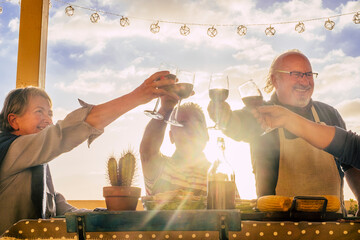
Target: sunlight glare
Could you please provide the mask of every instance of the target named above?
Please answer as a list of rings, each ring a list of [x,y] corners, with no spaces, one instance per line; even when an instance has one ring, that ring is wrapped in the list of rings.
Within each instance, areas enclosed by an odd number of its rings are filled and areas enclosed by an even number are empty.
[[[241,199],[256,199],[255,182],[255,178],[252,169],[250,155],[249,144],[242,142],[237,142],[227,137],[218,131],[214,130],[209,130],[210,140],[207,145],[204,152],[210,162],[213,162],[218,150],[217,141],[218,136],[224,137],[225,141],[225,156],[228,162],[233,168],[235,172],[235,180]]]

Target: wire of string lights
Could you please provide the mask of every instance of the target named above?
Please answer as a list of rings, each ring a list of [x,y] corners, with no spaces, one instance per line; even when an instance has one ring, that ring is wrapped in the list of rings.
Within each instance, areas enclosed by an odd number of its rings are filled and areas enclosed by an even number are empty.
[[[120,26],[125,27],[129,26],[132,19],[146,21],[150,22],[150,32],[156,34],[160,32],[161,24],[172,24],[180,26],[179,31],[181,35],[186,36],[190,35],[190,30],[192,26],[203,26],[208,27],[207,32],[207,36],[214,38],[218,33],[217,27],[231,27],[236,28],[237,34],[240,36],[245,36],[249,27],[258,26],[265,26],[265,34],[268,36],[274,36],[276,32],[275,25],[295,24],[295,31],[302,34],[305,30],[305,23],[313,21],[325,21],[324,24],[325,29],[329,30],[333,30],[335,26],[333,19],[348,15],[353,15],[353,22],[356,24],[360,24],[360,11],[356,11],[334,15],[314,18],[287,21],[283,21],[267,23],[232,24],[205,23],[187,22],[183,22],[158,19],[152,19],[135,16],[126,16],[123,14],[101,10],[83,6],[62,0],[52,0],[66,5],[65,12],[67,16],[73,16],[76,11],[76,8],[83,9],[92,12],[90,16],[90,20],[92,23],[96,23],[100,21],[102,15],[110,15],[120,17]],[[1,7],[0,14],[3,10]],[[5,0],[8,1],[12,0]]]

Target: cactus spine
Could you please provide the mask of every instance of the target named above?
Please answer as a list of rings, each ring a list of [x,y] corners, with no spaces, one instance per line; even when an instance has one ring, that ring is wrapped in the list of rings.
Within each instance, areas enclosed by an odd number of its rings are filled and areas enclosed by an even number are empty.
[[[130,186],[132,185],[136,167],[136,159],[133,153],[129,150],[125,152],[124,152],[119,160],[119,161],[118,165],[115,158],[111,157],[108,159],[107,168],[108,177],[109,181],[112,186]]]

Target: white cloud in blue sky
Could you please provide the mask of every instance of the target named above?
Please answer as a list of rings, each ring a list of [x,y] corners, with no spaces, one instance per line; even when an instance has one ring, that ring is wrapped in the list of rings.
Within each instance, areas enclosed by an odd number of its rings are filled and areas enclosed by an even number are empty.
[[[161,63],[166,62],[196,72],[195,95],[187,100],[198,102],[205,111],[209,100],[207,90],[210,72],[227,72],[230,77],[230,91],[229,102],[233,110],[242,107],[237,88],[241,82],[253,78],[260,86],[264,86],[267,71],[274,57],[289,49],[298,49],[308,56],[312,63],[313,70],[319,72],[319,76],[315,84],[314,99],[328,103],[338,108],[350,129],[360,131],[360,110],[359,106],[360,92],[360,48],[358,43],[360,38],[360,24],[354,24],[352,14],[330,19],[335,22],[335,28],[331,31],[324,29],[324,23],[327,19],[308,21],[307,20],[347,13],[360,10],[360,1],[293,0],[289,1],[245,0],[240,1],[232,0],[223,1],[165,0],[147,1],[87,0],[69,1],[74,5],[101,10],[112,14],[104,14],[100,12],[100,21],[95,24],[90,22],[91,11],[75,7],[75,15],[70,17],[65,15],[65,6],[61,1],[52,0],[49,22],[46,82],[46,89],[53,99],[55,118],[60,119],[78,106],[77,97],[92,103],[100,103],[127,93],[135,88],[152,73],[156,71]],[[103,136],[96,140],[89,150],[84,143],[73,151],[65,154],[51,163],[56,187],[70,199],[102,199],[102,187],[106,184],[104,175],[106,158],[112,154],[119,154],[130,145],[137,151],[144,127],[149,120],[142,112],[146,109],[153,109],[154,102],[140,106],[126,114],[107,128]],[[0,3],[4,10],[0,17],[0,38],[1,104],[8,91],[15,87],[16,73],[18,27],[20,15],[18,2],[14,0]],[[229,159],[236,167],[239,181],[247,182],[249,186],[238,184],[240,193],[244,198],[255,198],[255,192],[247,145],[226,138]],[[180,25],[166,22],[188,23],[191,33],[186,37],[179,34]],[[294,30],[296,23],[278,24],[291,21],[304,21],[306,31],[300,34]],[[167,21],[159,23],[160,31],[157,35],[149,31],[150,24],[157,20]],[[241,24],[248,25],[247,34],[241,37],[236,32],[236,27]],[[206,30],[214,24],[219,34],[213,38],[207,37]],[[270,22],[276,30],[275,36],[270,37],[265,35],[265,29]],[[121,15],[129,16],[130,26],[124,28],[119,25]],[[166,139],[162,151],[170,155],[173,147]],[[344,192],[348,197],[352,195],[348,189]],[[212,121],[207,117],[208,125],[213,125]],[[192,22],[206,25],[191,25]],[[220,26],[228,23],[234,26]]]

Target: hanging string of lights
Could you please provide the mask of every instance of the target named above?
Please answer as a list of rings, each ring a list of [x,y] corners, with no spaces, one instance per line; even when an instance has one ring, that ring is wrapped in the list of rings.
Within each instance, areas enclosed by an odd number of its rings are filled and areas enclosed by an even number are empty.
[[[186,36],[190,34],[190,26],[208,26],[207,35],[211,37],[215,37],[218,33],[217,27],[237,27],[237,34],[240,36],[245,36],[247,33],[247,28],[254,26],[267,26],[264,33],[268,36],[274,36],[276,32],[274,25],[287,24],[295,24],[295,31],[302,34],[305,30],[305,26],[304,22],[317,21],[326,19],[324,26],[327,30],[333,30],[335,26],[335,22],[330,19],[354,14],[353,19],[354,24],[360,24],[360,11],[341,14],[326,17],[322,17],[302,20],[278,22],[267,24],[269,23],[248,24],[244,25],[226,24],[214,24],[192,23],[187,23],[174,21],[162,20],[156,20],[144,18],[136,17],[126,17],[120,14],[109,12],[104,11],[72,4],[68,2],[61,0],[54,0],[56,1],[68,5],[65,9],[65,13],[69,16],[73,16],[75,7],[95,12],[91,14],[90,19],[92,23],[97,23],[100,19],[99,13],[103,14],[119,16],[120,17],[120,25],[123,27],[129,26],[130,22],[129,18],[134,19],[146,21],[152,21],[150,27],[150,31],[155,34],[160,32],[160,23],[163,23],[180,25],[179,31],[181,35]]]
[[[75,12],[75,8],[83,9],[88,11],[93,12],[90,16],[90,20],[92,23],[96,23],[100,21],[100,14],[107,15],[111,15],[116,16],[121,18],[119,22],[121,27],[126,27],[130,25],[130,21],[129,18],[139,20],[152,22],[150,26],[150,32],[155,34],[160,32],[160,23],[180,25],[179,31],[181,35],[186,36],[190,34],[190,26],[204,26],[208,27],[207,32],[208,37],[215,37],[218,33],[217,27],[237,27],[237,34],[240,36],[246,36],[248,27],[259,26],[267,26],[264,33],[268,36],[274,36],[276,32],[274,25],[291,24],[295,24],[295,31],[302,34],[305,30],[305,22],[315,21],[326,20],[324,24],[325,29],[329,30],[333,30],[335,26],[335,22],[331,19],[354,14],[353,19],[354,24],[360,24],[360,11],[356,11],[347,13],[339,14],[331,16],[314,18],[301,20],[289,21],[278,22],[270,23],[253,23],[240,25],[232,24],[215,24],[193,23],[187,23],[175,21],[163,20],[157,20],[139,17],[130,16],[126,17],[126,16],[120,14],[96,9],[82,6],[74,4],[61,0],[53,0],[67,5],[64,12],[68,16],[73,16]],[[0,15],[3,11],[3,9],[0,5]]]

